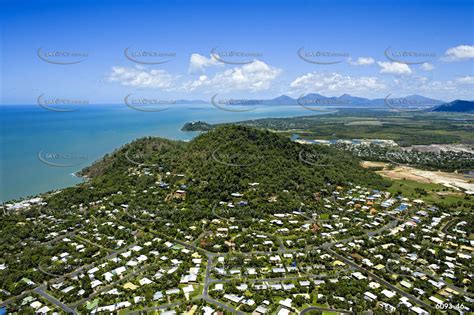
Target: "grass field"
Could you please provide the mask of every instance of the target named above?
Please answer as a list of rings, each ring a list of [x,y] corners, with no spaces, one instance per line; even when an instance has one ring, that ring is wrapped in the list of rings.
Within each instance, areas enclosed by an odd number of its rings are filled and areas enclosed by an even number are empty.
[[[474,207],[474,202],[473,197],[445,187],[442,185],[430,183],[425,183],[409,180],[393,180],[393,185],[387,190],[393,194],[397,194],[400,192],[405,197],[413,199],[420,198],[429,203],[447,205],[445,206],[450,206],[462,204],[466,207]]]
[[[417,144],[448,144],[457,143],[472,144],[472,128],[474,121],[474,116],[467,114],[441,113],[400,113],[387,111],[353,110],[341,110],[333,114],[292,117],[288,118],[271,118],[243,121],[235,123],[278,131],[285,135],[290,136],[294,133],[298,133],[302,138],[311,139],[352,139],[356,138],[379,139],[388,139],[396,141],[399,145],[406,146]],[[296,126],[299,131],[295,131]]]

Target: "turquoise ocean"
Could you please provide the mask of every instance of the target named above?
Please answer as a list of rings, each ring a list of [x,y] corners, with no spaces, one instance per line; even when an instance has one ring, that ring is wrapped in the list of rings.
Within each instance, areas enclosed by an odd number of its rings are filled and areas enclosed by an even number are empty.
[[[87,105],[70,112],[51,111],[37,105],[0,105],[0,202],[4,202],[74,185],[82,181],[73,174],[113,150],[137,138],[147,136],[156,136],[179,140],[190,140],[199,133],[193,132],[184,132],[180,130],[185,122],[201,120],[211,123],[219,123],[271,117],[287,117],[319,114],[297,106],[258,106],[249,111],[241,112],[229,112],[207,104],[199,105],[175,104],[166,110],[154,112],[136,110],[124,105]]]

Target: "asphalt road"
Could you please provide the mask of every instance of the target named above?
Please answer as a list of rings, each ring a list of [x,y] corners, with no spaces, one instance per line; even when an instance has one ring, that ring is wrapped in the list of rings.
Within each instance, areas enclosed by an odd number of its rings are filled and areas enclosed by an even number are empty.
[[[209,303],[216,305],[225,310],[234,314],[236,314],[243,315],[244,313],[228,306],[225,304],[224,304],[217,300],[211,298],[207,296],[203,296],[203,299]]]
[[[339,254],[329,248],[325,249],[334,257],[335,257],[352,267],[369,275],[369,277],[376,280],[392,290],[403,296],[407,298],[413,302],[422,306],[427,310],[433,310],[433,308],[429,305],[415,297],[411,295],[391,284],[385,280],[369,271],[350,260]]]
[[[313,306],[311,306],[307,308],[302,310],[300,313],[300,315],[302,315],[308,312],[312,311],[316,311],[325,312],[325,311],[330,312],[334,312],[348,314],[354,314],[356,313],[347,310],[335,309],[319,307]]]
[[[273,251],[243,252],[242,255],[266,255],[284,253],[290,253],[319,248],[327,250],[330,254],[344,262],[352,268],[362,271],[394,291],[429,310],[433,310],[431,306],[400,289],[341,255],[330,249],[336,243],[346,243],[359,237],[351,237],[346,239],[327,243],[322,245],[304,249],[286,249],[281,245],[279,250]],[[229,253],[213,253],[197,247],[195,243],[190,244],[175,239],[174,242],[193,250],[203,253],[208,257],[205,275],[203,293],[200,298],[231,313],[238,314],[244,314],[232,307],[212,298],[208,294],[210,284],[218,282],[226,282],[227,280],[211,279],[212,261],[214,258],[227,255]],[[56,299],[44,291],[44,286],[40,286],[33,290],[69,314],[78,314],[75,310]],[[287,277],[258,279],[250,279],[249,282],[269,282],[289,280],[296,280],[300,278],[321,278],[327,275],[307,275],[302,277],[295,277],[291,276]],[[377,230],[373,231],[367,231],[365,235],[372,236],[377,235],[390,228],[392,228],[398,224],[399,220],[395,219]],[[346,310],[331,309],[313,306],[300,311],[300,314],[304,314],[312,310],[317,311],[329,311],[352,314],[353,312]],[[63,278],[69,276],[74,276],[86,269],[96,264],[98,262],[80,267],[71,273],[57,278]],[[111,253],[101,260],[106,260],[112,258],[125,251],[136,244],[132,244],[124,248]],[[170,304],[160,305],[146,310],[156,310],[175,306],[180,303],[171,303]],[[103,291],[103,289],[75,304],[76,307]],[[138,315],[143,310],[132,313]],[[201,236],[205,236],[207,232],[203,232]],[[64,234],[61,238],[65,237]]]
[[[133,311],[127,312],[127,315],[143,314],[147,314],[152,311],[156,311],[158,310],[172,308],[180,305],[184,302],[177,302],[173,303],[163,304],[158,306],[145,308],[140,310]]]
[[[59,307],[65,312],[68,314],[78,314],[77,312],[65,304],[61,302],[44,291],[42,287],[38,287],[33,290],[33,291],[45,298],[49,301],[55,305]]]

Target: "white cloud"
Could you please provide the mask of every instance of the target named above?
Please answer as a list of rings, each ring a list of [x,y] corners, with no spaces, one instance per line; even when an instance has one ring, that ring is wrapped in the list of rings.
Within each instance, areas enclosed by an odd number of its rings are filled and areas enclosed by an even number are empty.
[[[211,76],[201,74],[198,79],[185,82],[181,81],[179,76],[171,74],[164,70],[149,70],[142,66],[128,67],[115,66],[107,76],[108,81],[113,82],[117,82],[124,86],[128,86],[140,88],[151,88],[160,89],[164,91],[177,91],[186,92],[199,90],[204,92],[245,91],[255,92],[269,89],[274,79],[278,77],[283,70],[269,65],[261,61],[254,61],[252,63],[218,72]]]
[[[463,77],[457,78],[456,81],[457,83],[462,84],[474,84],[474,76],[465,76]]]
[[[290,84],[291,88],[299,90],[303,92],[314,92],[331,94],[344,93],[363,93],[379,91],[385,89],[385,85],[378,77],[353,77],[336,73],[327,73],[311,72],[313,73],[308,73],[297,78]]]
[[[352,61],[352,59],[349,59],[349,63],[352,65],[362,65],[362,66],[366,65],[370,65],[376,62],[375,61],[372,57],[359,57],[356,61]]]
[[[431,64],[431,63],[425,62],[427,63],[423,63],[421,66],[421,69],[425,71],[431,71],[435,68],[434,65]]]
[[[453,47],[448,49],[445,53],[444,57],[440,58],[444,61],[457,61],[473,59],[474,57],[474,45],[458,45],[460,46]]]
[[[184,86],[185,90],[193,91],[205,86],[207,86],[211,83],[210,82],[209,78],[205,75],[200,75],[198,80],[191,81],[186,83],[185,84]]]
[[[303,93],[320,93],[326,96],[337,96],[343,93],[347,93],[356,96],[372,98],[378,98],[383,97],[389,93],[394,94],[396,93],[401,95],[420,94],[431,98],[445,100],[445,101],[457,99],[474,99],[474,89],[470,88],[474,82],[474,76],[465,76],[456,78],[449,80],[435,80],[430,76],[422,76],[416,75],[388,77],[379,77],[375,76],[363,77],[357,77],[336,73],[323,73],[313,72],[302,75],[291,82],[290,86],[292,89],[290,95],[297,96]]]
[[[469,84],[474,84],[474,77],[470,76],[460,77],[460,78],[442,81],[430,79],[425,77],[412,77],[394,80],[394,86],[390,87],[391,90],[406,94],[420,94],[428,97],[445,100],[464,99],[474,99],[474,94],[472,89],[465,87]]]
[[[380,73],[393,74],[397,75],[410,74],[412,73],[412,71],[408,65],[403,63],[393,62],[377,62],[377,64],[381,67],[380,72]]]
[[[114,66],[108,76],[108,80],[112,82],[118,82],[124,86],[128,86],[146,88],[153,88],[165,90],[170,90],[174,88],[176,81],[179,77],[168,73],[167,71],[159,69],[160,70],[148,70],[144,67],[138,66],[131,68],[116,66]]]
[[[215,92],[238,90],[252,91],[253,92],[269,89],[273,80],[280,75],[281,69],[273,67],[261,61],[254,61],[252,63],[230,69],[217,73],[211,78],[205,75],[201,75],[198,80],[185,83],[184,88],[189,91],[206,88],[208,91]]]
[[[189,68],[188,72],[193,74],[197,73],[201,73],[204,72],[205,68],[207,68],[213,66],[222,66],[222,63],[219,62],[213,58],[212,57],[208,58],[199,54],[192,54],[190,60]]]

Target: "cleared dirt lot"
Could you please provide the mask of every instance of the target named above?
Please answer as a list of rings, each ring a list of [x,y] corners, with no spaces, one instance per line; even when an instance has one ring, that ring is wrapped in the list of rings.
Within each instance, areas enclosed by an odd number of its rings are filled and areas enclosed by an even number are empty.
[[[428,171],[406,166],[396,166],[392,169],[389,169],[390,163],[378,162],[365,161],[360,164],[365,168],[374,167],[382,167],[383,169],[377,172],[379,175],[393,179],[404,179],[416,181],[424,183],[431,183],[440,184],[458,190],[464,190],[471,193],[474,192],[474,184],[473,182],[474,178],[469,178],[462,174],[452,173],[437,171]]]

